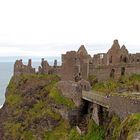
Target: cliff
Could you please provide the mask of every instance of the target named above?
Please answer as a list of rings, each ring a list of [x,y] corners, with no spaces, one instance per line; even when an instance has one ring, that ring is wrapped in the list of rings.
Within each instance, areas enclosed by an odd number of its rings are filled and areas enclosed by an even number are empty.
[[[57,75],[49,75],[32,74],[28,75],[23,75],[17,76],[12,78],[7,88],[6,95],[6,100],[0,112],[0,140],[20,140],[18,139],[26,140],[54,140],[58,139],[59,140],[63,139],[67,140],[80,139],[82,138],[78,133],[69,118],[70,115],[73,110],[76,110],[77,106],[73,101],[73,100],[62,95],[60,90],[58,90],[57,85],[60,79]],[[95,133],[98,129],[98,128],[102,130],[99,134],[98,132],[95,137],[103,137],[103,130],[98,126],[97,126],[91,121],[88,133],[83,136],[83,140],[84,139],[92,137],[91,134],[91,130],[95,129]]]
[[[56,140],[56,139],[61,140],[106,140],[135,140],[139,137],[140,123],[140,114],[133,114],[129,116],[124,120],[121,120],[115,115],[110,114],[108,118],[106,118],[104,123],[98,126],[91,118],[91,114],[86,110],[84,103],[80,99],[80,92],[78,97],[76,97],[76,90],[80,91],[78,83],[74,82],[66,81],[60,81],[60,79],[57,75],[39,74],[31,74],[29,75],[20,75],[12,78],[7,88],[6,95],[6,100],[4,105],[0,111],[0,136],[1,140]],[[83,135],[78,134],[81,133],[77,127],[78,125]]]

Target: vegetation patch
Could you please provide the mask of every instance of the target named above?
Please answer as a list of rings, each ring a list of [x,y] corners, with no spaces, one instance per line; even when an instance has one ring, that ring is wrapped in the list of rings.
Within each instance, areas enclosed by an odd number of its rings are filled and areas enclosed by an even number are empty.
[[[96,82],[96,83],[92,85],[92,90],[96,91],[101,94],[107,94],[118,93],[122,93],[119,95],[122,95],[123,93],[128,93],[128,96],[131,91],[131,93],[134,92],[140,92],[140,75],[136,74],[131,75],[133,76],[123,76],[119,79],[118,80],[112,79],[107,80],[103,82],[102,81],[98,82]],[[134,93],[133,96],[135,96]],[[125,95],[127,94],[124,94]]]
[[[88,129],[87,133],[83,138],[83,140],[104,140],[104,134],[105,132],[103,127],[102,126],[98,126],[93,120],[90,120],[88,125]]]
[[[136,133],[139,132],[140,134],[140,114],[131,114],[133,115],[129,115],[126,119],[121,122],[119,118],[115,115],[113,116],[111,121],[107,129],[106,136],[107,138],[108,136],[108,139],[116,140],[117,139],[122,140],[126,139],[124,140],[132,140]]]
[[[17,106],[22,102],[22,98],[20,94],[10,94],[12,95],[8,95],[7,100],[6,100],[9,106],[14,107],[12,106]]]
[[[75,106],[74,102],[72,100],[65,97],[64,97],[56,87],[53,87],[51,91],[50,92],[49,96],[53,99],[54,99],[54,100],[57,104],[61,104],[66,106],[70,108],[74,108]]]

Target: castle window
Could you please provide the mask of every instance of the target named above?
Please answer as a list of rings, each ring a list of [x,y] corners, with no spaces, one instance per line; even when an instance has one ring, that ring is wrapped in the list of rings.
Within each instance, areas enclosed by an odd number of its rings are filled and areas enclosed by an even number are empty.
[[[122,60],[123,56],[121,54],[120,58],[120,62],[122,62]]]
[[[127,63],[127,57],[124,57],[123,60],[123,62]]]
[[[140,59],[137,59],[137,62],[140,62]]]
[[[127,63],[127,57],[123,57],[121,54],[120,61],[121,62]]]
[[[110,78],[114,78],[115,76],[115,69],[112,69],[110,73]]]
[[[112,55],[109,60],[109,63],[112,63]]]

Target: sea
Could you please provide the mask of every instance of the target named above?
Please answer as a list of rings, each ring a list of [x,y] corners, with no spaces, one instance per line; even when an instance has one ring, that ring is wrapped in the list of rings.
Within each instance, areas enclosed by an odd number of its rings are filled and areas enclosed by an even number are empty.
[[[32,60],[32,66],[37,69],[38,67],[39,65],[40,67],[41,62],[41,58],[32,57],[22,57],[18,56],[20,57],[0,57],[0,108],[1,108],[5,101],[5,95],[6,89],[11,78],[13,76],[14,64],[17,59],[22,59],[24,64],[28,64],[27,63],[28,58],[31,58]],[[60,57],[56,57],[55,56],[51,57],[46,57],[45,60],[47,60],[50,65],[53,65],[54,60],[57,59],[58,61],[58,65],[62,64],[61,63]]]

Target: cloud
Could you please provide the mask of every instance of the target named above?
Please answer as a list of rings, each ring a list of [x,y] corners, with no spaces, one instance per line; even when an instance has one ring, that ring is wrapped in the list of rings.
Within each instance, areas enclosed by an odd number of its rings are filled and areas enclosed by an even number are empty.
[[[139,0],[132,1],[124,0],[105,0],[107,1],[99,0],[40,0],[42,1],[34,0],[26,0],[22,1],[16,0],[5,0],[0,2],[0,43],[19,44],[30,44],[28,45],[37,44],[61,43],[70,44],[82,44],[80,43],[88,44],[86,43],[95,44],[93,43],[101,44],[111,43],[113,39],[118,38],[122,42],[136,45],[140,45],[140,27],[139,29],[140,22],[139,15],[140,11],[139,4],[140,4]]]

